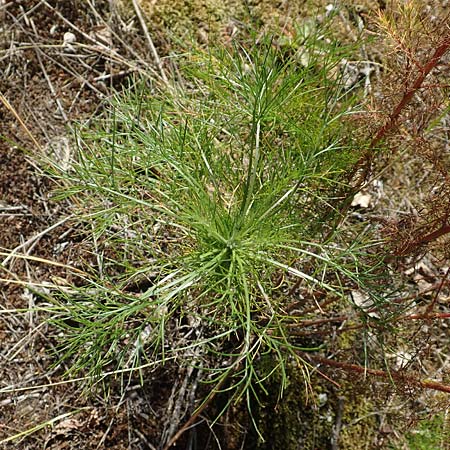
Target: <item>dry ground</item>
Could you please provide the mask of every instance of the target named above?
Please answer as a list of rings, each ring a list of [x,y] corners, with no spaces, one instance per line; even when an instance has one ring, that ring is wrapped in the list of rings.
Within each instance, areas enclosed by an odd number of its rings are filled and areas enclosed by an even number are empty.
[[[135,51],[144,55],[140,60],[116,36],[112,48],[111,28],[120,33],[125,24],[118,20],[113,24],[108,2],[102,1],[74,5],[72,1],[19,1],[1,3],[0,36],[1,48],[0,71],[0,91],[11,104],[0,107],[0,202],[0,251],[7,252],[13,249],[19,254],[77,266],[91,257],[84,247],[83,238],[68,218],[68,205],[52,201],[51,192],[54,186],[39,169],[42,152],[61,158],[70,158],[68,124],[75,120],[84,120],[97,112],[114,87],[119,87],[129,74],[145,70],[150,58],[142,37],[133,29],[127,33]],[[108,403],[102,398],[85,400],[78,385],[57,384],[65,367],[50,367],[54,359],[47,351],[55,344],[53,333],[45,322],[45,313],[7,314],[8,310],[44,305],[17,280],[40,284],[64,282],[73,278],[64,268],[36,261],[2,255],[4,269],[0,277],[11,279],[13,283],[2,283],[0,327],[0,375],[2,392],[0,396],[0,440],[48,422],[54,424],[26,439],[3,444],[2,448],[38,449],[115,448],[155,448],[146,438],[158,436],[161,430],[152,430],[152,423],[157,422],[172,389],[160,378],[156,386],[148,383],[144,390],[132,381],[125,397],[111,395]],[[73,37],[77,40],[70,49],[63,44]],[[21,119],[29,132],[20,123]]]

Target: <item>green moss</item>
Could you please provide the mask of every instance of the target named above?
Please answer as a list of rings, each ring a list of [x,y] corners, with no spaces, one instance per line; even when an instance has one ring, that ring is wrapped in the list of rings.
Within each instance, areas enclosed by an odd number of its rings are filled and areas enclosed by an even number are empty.
[[[373,412],[374,406],[358,386],[358,392],[354,391],[355,386],[349,382],[339,380],[340,389],[336,389],[334,385],[321,377],[311,379],[310,390],[305,389],[305,379],[304,374],[297,365],[292,364],[287,373],[287,386],[281,399],[279,393],[282,382],[281,374],[275,374],[263,388],[256,392],[259,402],[255,400],[252,412],[254,421],[265,441],[262,441],[255,429],[246,443],[246,448],[261,450],[309,450],[320,449],[324,450],[332,448],[333,439],[338,441],[339,447],[349,450],[357,450],[363,447],[369,448],[377,429],[376,417]],[[336,434],[336,424],[340,421],[341,425],[340,430]],[[266,360],[263,364],[269,364]]]
[[[363,395],[354,396],[350,389],[343,399],[343,423],[339,438],[340,448],[349,449],[373,448],[375,444],[375,438],[378,430],[376,416],[374,412],[374,405],[368,398]]]
[[[172,0],[155,2],[142,1],[142,7],[150,22],[160,29],[170,33],[168,37],[180,38],[187,37],[192,37],[204,40],[206,34],[211,37],[217,37],[226,27],[231,20],[242,16],[243,12],[242,2],[234,0]]]
[[[267,0],[249,0],[245,2],[238,0],[141,0],[140,5],[150,25],[150,29],[163,34],[166,40],[191,38],[200,42],[204,42],[209,39],[216,39],[229,36],[240,27],[245,27],[248,23],[257,28],[282,28],[288,32],[293,24],[310,12],[320,9],[324,11],[325,2],[318,0],[305,0],[294,2]],[[121,0],[120,5],[121,9],[132,14],[133,8],[131,0]]]
[[[317,399],[321,393],[323,398],[327,397],[326,388],[319,383],[314,386],[315,391],[312,397],[306,388],[304,374],[299,368],[292,365],[287,374],[287,385],[282,397],[280,399],[281,374],[276,374],[263,386],[266,392],[262,389],[256,393],[259,403],[255,399],[252,411],[254,422],[264,439],[264,442],[255,430],[251,433],[247,448],[262,450],[294,450],[300,448],[306,450],[320,448],[326,449],[333,426],[333,413],[331,403],[327,402],[317,403]],[[268,364],[268,360],[261,363]]]
[[[405,439],[409,450],[432,450],[440,448],[448,448],[441,445],[450,442],[450,423],[443,413],[437,415],[423,419],[415,429],[408,432]],[[395,450],[405,447],[400,445],[390,447]]]

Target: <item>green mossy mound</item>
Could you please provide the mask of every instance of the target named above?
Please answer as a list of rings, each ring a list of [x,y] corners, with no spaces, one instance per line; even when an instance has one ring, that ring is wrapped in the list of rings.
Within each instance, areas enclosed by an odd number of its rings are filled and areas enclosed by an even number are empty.
[[[194,39],[201,43],[213,40],[230,37],[240,29],[250,26],[254,29],[261,29],[282,28],[288,32],[294,23],[314,11],[326,12],[322,1],[301,0],[294,2],[266,0],[249,0],[245,2],[238,0],[141,0],[140,5],[150,25],[150,29],[162,34],[165,40]],[[122,9],[130,12],[133,8],[131,0],[122,0],[120,4]]]
[[[282,397],[278,396],[281,379],[272,378],[270,384],[265,385],[265,391],[258,392],[259,402],[254,402],[253,416],[254,422],[265,440],[263,442],[255,430],[251,432],[245,448],[260,450],[313,450],[318,449],[325,450],[333,448],[333,442],[348,450],[356,450],[361,448],[361,442],[367,443],[373,441],[376,428],[376,418],[373,414],[374,406],[361,391],[356,392],[354,383],[339,380],[340,388],[336,389],[334,385],[320,377],[315,376],[311,381],[312,392],[306,389],[304,373],[297,366],[291,365],[287,374],[288,385]]]

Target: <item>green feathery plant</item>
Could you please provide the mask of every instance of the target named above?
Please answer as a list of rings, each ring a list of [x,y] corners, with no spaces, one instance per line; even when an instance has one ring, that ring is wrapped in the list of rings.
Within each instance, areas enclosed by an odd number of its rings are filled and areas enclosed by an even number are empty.
[[[297,352],[314,349],[289,335],[289,326],[306,316],[291,316],[284,309],[291,300],[288,287],[296,283],[347,300],[348,290],[377,277],[377,266],[364,264],[369,245],[358,231],[331,228],[330,217],[339,214],[336,208],[343,193],[352,191],[345,186],[346,172],[359,160],[365,145],[353,140],[345,117],[355,109],[355,94],[344,87],[338,66],[346,50],[314,31],[285,50],[272,39],[256,40],[251,44],[192,51],[178,59],[179,79],[169,88],[138,82],[113,99],[105,117],[78,133],[78,158],[69,171],[58,174],[64,181],[64,195],[73,199],[82,221],[91,225],[96,263],[81,287],[60,293],[55,298],[66,310],[54,321],[64,330],[60,358],[70,360],[70,372],[86,371],[95,382],[105,371],[136,369],[152,361],[176,360],[180,364],[194,364],[203,368],[207,382],[230,391],[230,399],[245,395],[250,403],[252,389],[278,369],[282,374],[288,361],[296,361],[308,381],[308,364]],[[265,373],[257,363],[263,355],[270,355],[275,362]]]

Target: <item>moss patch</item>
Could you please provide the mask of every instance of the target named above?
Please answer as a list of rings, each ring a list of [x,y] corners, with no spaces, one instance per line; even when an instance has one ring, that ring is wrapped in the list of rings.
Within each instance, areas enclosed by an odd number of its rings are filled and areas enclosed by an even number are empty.
[[[175,40],[188,38],[203,42],[210,39],[216,39],[230,36],[243,27],[249,24],[256,29],[282,28],[289,31],[293,23],[297,22],[307,14],[316,16],[315,11],[325,12],[326,2],[319,0],[303,0],[295,2],[267,0],[249,0],[245,2],[237,0],[140,0],[140,5],[150,25],[150,29],[163,34],[165,38]],[[122,11],[129,11],[131,15],[133,8],[131,0],[121,0],[119,4]]]
[[[282,382],[281,374],[273,376],[257,394],[259,401],[254,401],[253,416],[254,422],[264,438],[264,442],[255,430],[251,431],[246,443],[246,448],[261,450],[295,450],[300,448],[304,450],[331,449],[334,441],[342,448],[356,450],[361,448],[361,443],[369,444],[376,435],[377,425],[374,406],[360,390],[356,392],[354,386],[349,382],[339,380],[340,389],[336,389],[334,385],[320,377],[311,378],[312,393],[306,391],[304,373],[293,363],[287,374],[287,387],[282,397],[279,397],[279,390]]]

